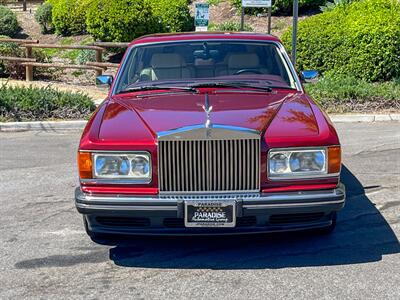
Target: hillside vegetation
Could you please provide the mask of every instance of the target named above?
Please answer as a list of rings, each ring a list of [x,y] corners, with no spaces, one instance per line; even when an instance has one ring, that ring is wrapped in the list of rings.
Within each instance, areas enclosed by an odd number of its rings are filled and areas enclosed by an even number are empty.
[[[330,71],[336,74],[347,74],[368,81],[387,81],[400,77],[400,2],[396,0],[363,0],[337,6],[333,9],[310,17],[300,22],[298,28],[297,69],[316,69],[323,73]],[[287,49],[291,51],[291,28],[283,36],[283,41]]]

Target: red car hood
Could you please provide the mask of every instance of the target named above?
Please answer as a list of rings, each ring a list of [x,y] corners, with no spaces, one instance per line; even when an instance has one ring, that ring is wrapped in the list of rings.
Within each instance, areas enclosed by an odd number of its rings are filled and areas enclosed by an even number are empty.
[[[210,115],[212,124],[228,125],[253,129],[263,132],[268,129],[268,136],[274,136],[313,136],[319,133],[318,123],[308,98],[302,93],[296,92],[280,91],[269,93],[247,92],[237,92],[222,92],[209,94],[209,104],[212,108]],[[160,132],[192,125],[204,124],[206,120],[206,114],[203,108],[205,104],[205,94],[175,93],[171,94],[151,94],[139,97],[134,94],[128,94],[115,96],[108,102],[104,112],[98,136],[100,140],[116,139],[120,140],[131,139],[142,140],[151,135],[153,139]]]

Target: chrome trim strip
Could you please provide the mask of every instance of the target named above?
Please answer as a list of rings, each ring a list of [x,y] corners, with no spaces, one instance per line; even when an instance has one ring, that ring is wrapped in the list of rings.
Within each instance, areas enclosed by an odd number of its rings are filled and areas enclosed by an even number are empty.
[[[196,140],[216,140],[249,139],[259,139],[261,134],[260,131],[252,129],[241,127],[228,125],[216,124],[212,124],[211,127],[206,127],[205,124],[200,124],[196,125],[191,125],[165,131],[158,132],[157,135],[158,140],[164,141],[183,140],[187,140],[191,141]]]
[[[176,211],[178,210],[177,206],[126,206],[106,205],[86,204],[76,202],[76,207],[83,209],[89,209],[110,210],[120,210],[125,211],[129,210],[146,211],[154,211],[155,209],[163,211]]]
[[[298,207],[305,207],[323,205],[340,204],[345,202],[344,198],[343,200],[331,201],[312,202],[304,203],[294,203],[274,204],[261,204],[247,205],[243,205],[243,208],[252,210],[255,209],[260,209],[277,208]]]
[[[114,179],[98,178],[94,178],[92,179],[80,179],[81,184],[82,183],[93,184],[107,184],[120,185],[139,184],[150,184],[152,180],[150,179],[120,179],[116,178]]]

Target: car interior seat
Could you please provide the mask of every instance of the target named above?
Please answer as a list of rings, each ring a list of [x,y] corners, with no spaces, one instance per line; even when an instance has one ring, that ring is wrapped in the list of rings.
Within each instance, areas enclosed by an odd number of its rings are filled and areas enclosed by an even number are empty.
[[[229,75],[235,75],[238,71],[246,69],[249,70],[253,70],[258,73],[267,74],[269,73],[268,69],[264,66],[260,65],[260,59],[256,53],[232,53],[227,55],[226,60],[225,58],[226,65],[218,67],[217,74],[218,76]]]
[[[192,77],[192,73],[190,69],[186,64],[182,56],[178,54],[174,53],[155,53],[151,58],[150,67],[143,69],[140,74],[141,81],[150,80],[150,81],[159,80],[179,79]]]

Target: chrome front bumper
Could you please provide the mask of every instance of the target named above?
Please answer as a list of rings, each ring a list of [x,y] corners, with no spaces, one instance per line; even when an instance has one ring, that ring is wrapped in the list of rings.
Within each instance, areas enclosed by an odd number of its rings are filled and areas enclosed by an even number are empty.
[[[78,211],[84,215],[90,231],[103,233],[162,234],[223,234],[286,231],[315,228],[329,226],[332,222],[332,213],[341,210],[345,203],[345,187],[341,183],[337,188],[328,190],[307,191],[278,193],[226,194],[175,195],[137,196],[115,195],[93,195],[85,194],[77,187],[75,194],[75,201]],[[238,224],[245,222],[245,226],[226,229],[214,229],[206,228],[196,229],[186,228],[182,225],[184,218],[184,202],[192,200],[210,200],[212,199],[222,200],[227,199],[236,201],[236,213]],[[278,217],[293,218],[284,224],[271,223],[272,217]],[[303,216],[314,216],[320,214],[320,219],[308,219]],[[139,226],[133,222],[142,222]],[[170,226],[171,219],[174,225]],[[251,225],[248,220],[253,220]]]
[[[247,211],[286,209],[299,209],[312,207],[331,208],[334,210],[339,210],[344,206],[345,200],[345,188],[342,183],[335,189],[311,191],[288,192],[282,193],[256,193],[242,194],[238,193],[224,194],[179,195],[136,196],[116,195],[91,195],[83,193],[80,188],[76,189],[75,194],[76,206],[79,212],[84,214],[108,211],[162,211],[175,212],[178,218],[180,215],[180,209],[184,201],[197,200],[209,200],[216,199],[220,200],[229,199],[234,199],[238,202],[238,207]],[[238,216],[243,215],[239,212]]]

